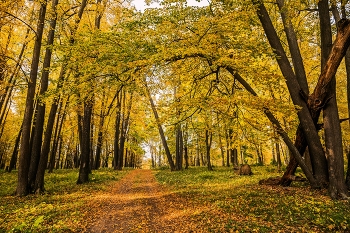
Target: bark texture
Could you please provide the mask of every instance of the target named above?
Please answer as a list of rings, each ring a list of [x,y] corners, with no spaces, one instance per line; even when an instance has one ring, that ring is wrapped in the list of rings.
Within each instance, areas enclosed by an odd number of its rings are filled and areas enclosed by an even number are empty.
[[[38,20],[36,35],[31,66],[30,76],[28,86],[26,101],[24,117],[23,124],[21,141],[20,154],[18,174],[18,180],[16,192],[17,196],[23,196],[29,194],[28,179],[28,174],[30,162],[30,142],[31,126],[33,114],[34,104],[34,100],[38,70],[42,39],[44,27],[46,11],[46,1],[42,1],[41,5]]]

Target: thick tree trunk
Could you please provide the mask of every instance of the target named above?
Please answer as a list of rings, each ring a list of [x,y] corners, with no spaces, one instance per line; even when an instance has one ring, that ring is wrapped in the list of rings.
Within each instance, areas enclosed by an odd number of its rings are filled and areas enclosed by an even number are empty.
[[[327,163],[321,143],[317,133],[315,123],[317,123],[320,111],[320,107],[319,104],[324,103],[325,99],[320,102],[320,95],[312,96],[308,99],[308,106],[305,101],[300,94],[302,89],[301,89],[297,79],[285,53],[282,45],[270,19],[264,4],[260,1],[253,0],[253,3],[257,5],[258,9],[257,11],[258,15],[270,44],[277,56],[277,61],[284,77],[285,77],[288,89],[294,104],[300,106],[301,110],[298,113],[299,120],[309,148],[313,166],[314,166],[314,174],[316,179],[322,186],[326,186],[328,182],[328,174]],[[312,111],[310,115],[309,109]]]
[[[345,184],[344,171],[344,167],[343,152],[341,130],[340,125],[337,105],[335,97],[335,84],[334,87],[334,96],[328,103],[324,109],[323,115],[324,117],[325,141],[326,147],[326,154],[328,159],[329,171],[329,181],[330,181],[328,189],[331,197],[334,198],[345,198],[349,195]]]
[[[338,33],[331,52],[326,64],[321,74],[318,82],[314,92],[308,99],[308,108],[310,109],[312,117],[315,124],[318,119],[320,111],[327,103],[332,97],[330,96],[331,92],[331,80],[333,79],[337,69],[349,45],[349,22],[346,20],[341,20],[338,24]],[[315,170],[315,176],[320,178],[320,173],[325,173],[328,169],[324,169],[324,159],[320,157],[316,158],[313,157],[319,153],[314,153],[312,144],[307,140],[310,147],[310,153],[313,159],[312,165],[313,163]],[[282,72],[287,79],[289,80],[287,72],[283,72],[283,70],[287,71],[286,67],[282,67],[287,65],[287,62],[283,62],[286,64],[282,64],[281,60],[288,60],[283,58],[284,55],[282,50],[276,45],[276,41],[273,40],[278,36],[273,36],[269,39],[270,43],[277,53],[282,59],[278,59]],[[265,30],[266,34],[271,37],[271,31],[271,27],[265,27],[268,25],[272,26],[272,24],[266,21],[268,17],[267,13],[263,6],[262,2],[258,2],[259,6],[259,16],[261,20]],[[305,136],[310,139],[310,131],[306,130],[303,124],[302,119],[300,119],[304,132],[308,132]],[[294,96],[291,91],[292,98]]]
[[[46,130],[44,135],[44,139],[41,152],[38,168],[36,176],[35,185],[35,193],[40,193],[44,192],[44,180],[45,170],[47,166],[49,155],[51,139],[57,111],[58,105],[58,101],[60,100],[54,99],[54,103],[52,104],[47,123]]]
[[[314,91],[311,95],[308,100],[308,105],[311,112],[315,115],[319,114],[320,110],[325,107],[326,113],[324,112],[327,116],[329,120],[325,122],[327,129],[336,129],[331,135],[329,139],[333,141],[332,143],[337,143],[332,145],[326,145],[327,149],[336,147],[337,149],[341,148],[341,141],[340,126],[335,126],[339,124],[339,117],[335,118],[338,114],[337,113],[336,101],[335,96],[335,87],[332,86],[336,84],[335,83],[334,79],[338,67],[348,48],[350,44],[350,21],[345,19],[338,22],[338,32],[332,48],[324,67],[322,71],[317,84]],[[342,160],[342,152],[338,151],[334,158],[337,166],[341,166],[342,162],[339,160]],[[328,112],[328,110],[332,111],[332,115]],[[335,136],[334,132],[339,136]],[[319,118],[315,118],[316,121]],[[339,142],[335,142],[336,139]],[[330,165],[334,167],[334,164]],[[331,109],[327,109],[331,107],[332,105]],[[329,161],[332,163],[334,161]],[[340,175],[338,174],[338,175],[340,179]],[[327,124],[331,123],[331,125]]]
[[[81,152],[81,159],[80,163],[79,176],[76,184],[80,184],[85,183],[89,181],[90,161],[90,129],[91,121],[92,103],[89,101],[84,101],[84,109],[83,126],[82,131]]]
[[[44,135],[44,140],[42,145],[41,152],[38,169],[35,182],[35,189],[34,187],[36,193],[40,193],[44,191],[44,182],[45,168],[46,168],[49,156],[50,146],[52,135],[54,125],[57,111],[60,100],[60,94],[54,100],[51,106],[46,128]],[[76,19],[73,30],[71,32],[72,37],[69,42],[71,45],[74,43],[74,39],[73,35],[77,29],[82,17],[85,8],[88,0],[83,0],[79,9],[78,16]],[[63,86],[64,79],[66,75],[67,63],[64,63],[61,68],[56,89],[58,92]]]
[[[31,191],[34,191],[35,181],[39,163],[40,157],[41,152],[42,140],[44,125],[45,112],[46,104],[39,102],[37,105],[36,113],[36,118],[35,131],[31,134],[33,134],[33,144],[31,152],[31,161],[29,171],[28,180]],[[50,23],[50,29],[48,35],[46,52],[45,53],[44,61],[42,71],[43,69],[40,87],[40,91],[39,95],[44,95],[48,88],[49,70],[51,62],[52,50],[51,48],[54,42],[54,38],[57,18],[56,9],[57,3],[58,5],[58,0],[52,0],[52,10],[53,14]]]
[[[39,64],[40,53],[45,20],[46,10],[46,1],[43,1],[41,4],[39,15],[35,41],[32,60],[30,76],[28,84],[28,89],[27,93],[25,111],[24,116],[22,133],[21,142],[19,163],[18,176],[18,180],[16,192],[17,196],[23,196],[29,194],[28,179],[28,173],[30,162],[30,135],[31,125],[33,114],[33,108],[37,77]]]
[[[292,176],[293,177],[298,166],[298,163],[296,158],[292,155],[290,156],[290,160],[287,166],[286,170],[283,175],[280,181],[280,185],[285,186],[289,186],[293,180]],[[295,146],[298,150],[301,155],[303,155],[304,154],[307,147],[307,143],[303,133],[302,132],[301,126],[299,125],[297,129],[295,142],[294,143]],[[313,173],[312,168],[310,171]],[[312,162],[311,159],[310,157],[310,162]]]
[[[348,47],[348,49],[345,56],[345,63],[347,78],[347,100],[348,106],[347,104],[348,110],[348,115],[350,118],[350,50]],[[348,162],[347,170],[346,175],[346,185],[348,190],[350,190],[350,146],[349,144],[347,145],[346,154]],[[338,16],[337,23],[340,19],[340,17]],[[349,122],[349,129],[350,127],[350,120]],[[336,15],[335,13],[334,15]]]
[[[344,174],[344,162],[343,155],[342,138],[336,98],[336,82],[335,77],[333,77],[329,84],[329,90],[327,95],[331,97],[323,109],[324,128],[325,136],[326,154],[328,159],[329,179],[329,193],[332,198],[344,198],[348,196],[348,193],[345,185]],[[328,0],[323,0],[318,3],[320,23],[321,41],[321,67],[324,69],[328,57],[331,52],[332,36]]]
[[[286,9],[284,9],[284,0],[277,0],[278,7],[279,7],[282,20],[283,21],[284,29],[288,43],[289,49],[292,59],[295,74],[300,87],[303,92],[308,96],[309,92],[307,80],[302,58],[298,44],[298,41],[292,24],[291,21],[286,14]]]

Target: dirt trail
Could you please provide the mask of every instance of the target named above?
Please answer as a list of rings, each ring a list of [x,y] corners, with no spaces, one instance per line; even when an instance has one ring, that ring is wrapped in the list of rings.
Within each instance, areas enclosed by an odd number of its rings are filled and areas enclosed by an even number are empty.
[[[179,232],[201,232],[194,224],[191,220],[191,215],[196,211],[195,206],[188,206],[185,200],[167,190],[158,184],[151,170],[144,170],[138,169],[132,171],[119,181],[112,186],[110,192],[96,196],[91,206],[95,206],[91,210],[92,217],[89,221],[86,232]]]

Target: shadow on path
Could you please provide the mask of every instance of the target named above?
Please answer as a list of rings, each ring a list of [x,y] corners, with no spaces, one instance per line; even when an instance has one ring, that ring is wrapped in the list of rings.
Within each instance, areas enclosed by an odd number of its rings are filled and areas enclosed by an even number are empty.
[[[158,184],[151,170],[144,170],[138,169],[132,171],[119,181],[112,186],[110,192],[96,196],[91,204],[90,211],[92,218],[88,220],[87,232],[94,232],[98,233],[107,232],[201,232],[190,219],[193,213],[198,213],[198,209],[194,206],[188,206],[186,200],[177,196]]]

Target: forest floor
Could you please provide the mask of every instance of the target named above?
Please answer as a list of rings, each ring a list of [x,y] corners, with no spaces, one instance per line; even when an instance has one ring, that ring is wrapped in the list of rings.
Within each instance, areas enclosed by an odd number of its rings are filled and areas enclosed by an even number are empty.
[[[195,223],[191,221],[191,216],[199,210],[204,211],[206,207],[200,207],[188,204],[188,201],[171,192],[166,188],[161,186],[156,180],[152,170],[147,170],[138,169],[130,172],[119,181],[113,184],[109,192],[102,193],[94,198],[88,207],[92,211],[90,212],[86,231],[99,233],[106,232],[197,232]]]
[[[281,175],[274,166],[252,166],[253,176],[240,176],[234,173],[232,168],[222,167],[215,167],[213,171],[209,171],[204,167],[191,167],[182,171],[174,172],[162,168],[154,170],[140,169],[125,169],[119,172],[109,168],[100,169],[92,172],[89,183],[76,185],[78,169],[59,169],[47,175],[45,181],[46,193],[42,195],[29,195],[25,197],[12,196],[16,186],[17,171],[9,173],[0,170],[0,232],[127,232],[133,233],[154,232],[158,233],[169,232],[277,232],[350,232],[350,214],[349,201],[333,201],[327,194],[326,190],[312,190],[307,183],[295,183],[290,187],[278,187],[259,185],[259,180],[274,176]]]

